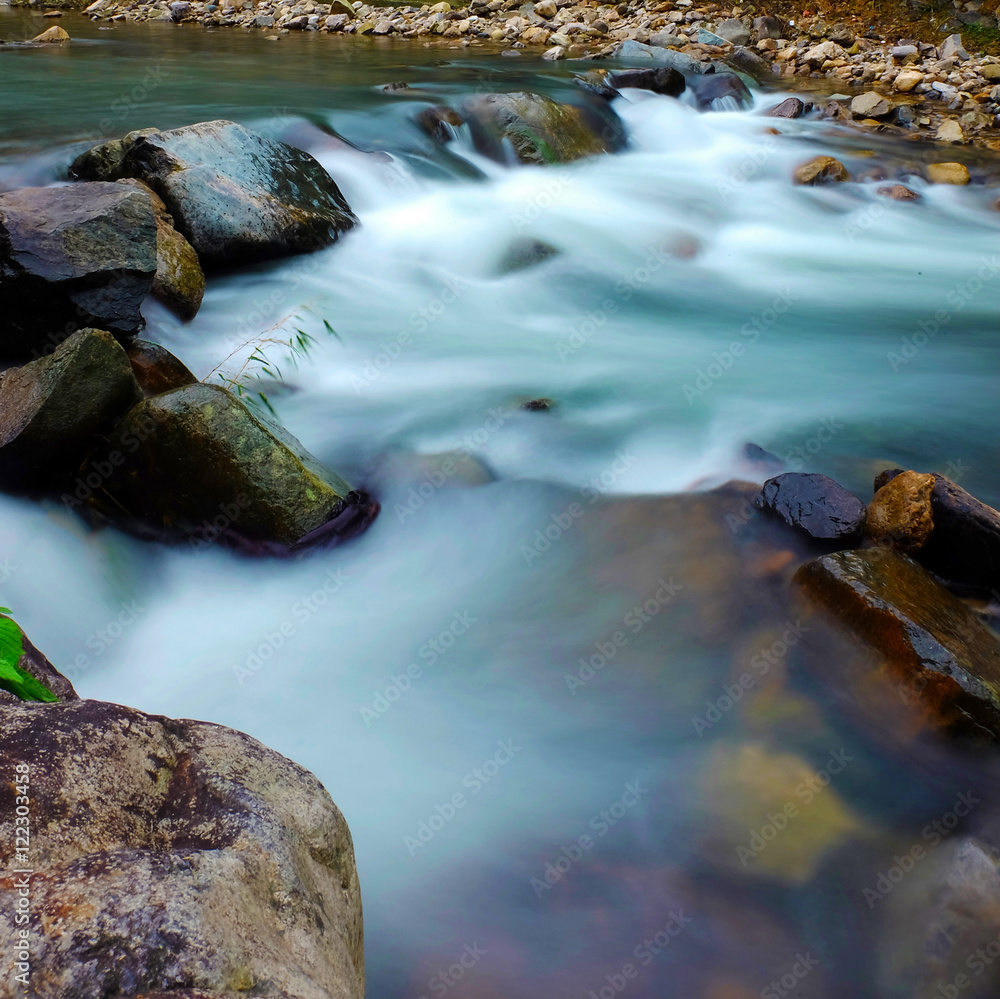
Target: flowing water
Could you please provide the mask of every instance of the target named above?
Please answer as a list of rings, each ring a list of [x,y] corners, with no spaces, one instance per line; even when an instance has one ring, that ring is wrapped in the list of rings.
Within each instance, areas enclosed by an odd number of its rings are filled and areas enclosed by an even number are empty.
[[[796,996],[902,996],[891,962],[923,944],[897,905],[870,902],[863,893],[965,789],[992,787],[992,766],[882,727],[824,675],[823,658],[854,655],[824,635],[818,672],[806,667],[801,620],[787,593],[787,541],[752,515],[739,494],[718,500],[697,493],[733,478],[763,478],[740,453],[751,440],[784,458],[787,468],[829,473],[867,500],[873,473],[893,465],[946,472],[988,503],[1000,503],[997,309],[999,220],[990,187],[915,187],[919,205],[877,198],[875,181],[815,189],[790,186],[791,169],[814,154],[835,152],[857,176],[927,157],[905,139],[862,139],[818,122],[783,122],[779,138],[759,112],[782,95],[756,93],[756,110],[701,114],[684,102],[630,90],[614,104],[630,136],[627,152],[547,169],[501,166],[478,157],[462,129],[442,148],[412,124],[417,110],[476,92],[527,89],[570,95],[573,66],[462,49],[293,34],[271,43],[259,35],[168,25],[102,27],[69,15],[70,46],[0,50],[0,189],[55,183],[80,148],[131,129],[229,117],[309,147],[339,183],[362,225],[328,251],[211,279],[202,312],[186,327],[150,302],[146,335],[176,352],[200,377],[238,367],[241,343],[264,331],[307,330],[318,344],[270,400],[289,429],[334,470],[378,495],[383,513],[359,540],[297,561],[251,561],[220,550],[150,545],[110,531],[90,533],[61,505],[2,500],[3,597],[34,642],[90,696],[238,727],[316,772],[351,825],[364,895],[369,996],[492,997],[745,997],[792,976]],[[0,14],[0,36],[28,38],[52,22],[14,11]],[[752,836],[788,799],[802,812],[759,851]],[[776,664],[736,699],[725,688],[761,652]],[[764,812],[739,802],[781,770],[788,792],[763,790]],[[542,395],[557,402],[550,412],[524,412],[519,404]],[[456,468],[426,456],[458,449],[469,457]],[[800,784],[814,769],[830,780],[807,796]],[[356,148],[341,147],[305,120],[339,133]],[[532,240],[557,252],[529,261]]]

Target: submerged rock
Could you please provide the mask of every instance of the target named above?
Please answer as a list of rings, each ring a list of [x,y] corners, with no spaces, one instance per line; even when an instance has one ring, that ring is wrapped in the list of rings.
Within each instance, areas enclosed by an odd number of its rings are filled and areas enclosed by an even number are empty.
[[[752,99],[746,84],[735,74],[727,73],[713,73],[692,77],[689,81],[689,88],[695,97],[697,106],[700,110],[731,111],[750,106]]]
[[[757,503],[762,509],[779,517],[790,526],[817,540],[850,544],[859,539],[865,524],[866,508],[863,502],[827,476],[809,473],[788,472],[766,480]]]
[[[830,182],[842,182],[851,179],[848,170],[839,160],[828,156],[817,156],[796,168],[793,175],[793,179],[796,184],[813,186]]]
[[[152,288],[156,270],[156,222],[150,201],[143,193],[114,184],[93,183],[57,188],[28,188],[0,195],[0,356],[17,361],[44,353],[81,327],[93,326],[126,338],[144,325],[139,306]]]
[[[459,127],[463,124],[464,120],[460,114],[452,108],[445,105],[438,105],[423,109],[415,116],[415,121],[426,133],[439,142],[446,143],[452,140],[454,136],[454,129]]]
[[[115,338],[106,331],[88,329],[75,333],[47,356],[0,374],[0,486],[9,489],[37,489],[56,484],[67,477],[85,453],[94,435],[107,429],[138,400],[140,393],[126,354]]]
[[[136,339],[129,344],[126,351],[132,370],[143,396],[147,398],[178,388],[197,383],[198,379],[193,374],[177,357],[160,345],[146,340]]]
[[[40,999],[66,999],[71,996],[191,996],[214,999],[240,994],[307,999],[362,999],[365,991],[361,897],[350,833],[343,816],[315,776],[245,734],[205,722],[166,719],[116,704],[79,699],[69,683],[28,644],[22,661],[60,696],[59,704],[24,703],[0,691],[0,765],[9,776],[0,786],[1,884],[7,897],[16,898],[15,801],[19,765],[28,764],[32,822],[30,856],[32,994]],[[0,923],[0,947],[9,955],[17,950],[19,928],[11,918]]]
[[[115,506],[101,511],[118,520],[122,511],[137,523],[159,531],[192,534],[224,512],[232,531],[249,539],[292,546],[324,527],[357,501],[349,485],[318,462],[287,431],[258,414],[222,387],[197,383],[148,398],[132,408],[109,437],[110,454],[117,455],[116,469],[102,488]]]
[[[265,137],[229,121],[211,121],[163,132],[143,130],[80,155],[70,168],[75,177],[113,180],[128,176],[143,180],[162,198],[178,229],[195,249],[204,267],[225,267],[319,249],[330,244],[358,222],[337,186],[319,163],[306,152]]]
[[[557,102],[543,95],[520,92],[504,94],[491,94],[466,100],[462,106],[462,113],[471,128],[474,144],[481,154],[501,162],[509,160],[507,149],[512,149],[515,159],[522,163],[538,165],[569,162],[586,156],[618,151],[625,146],[624,126],[603,100],[579,105]]]
[[[813,603],[840,621],[855,635],[882,656],[886,668],[906,692],[914,696],[926,721],[936,728],[981,741],[1000,740],[1000,641],[963,602],[957,599],[911,558],[880,547],[870,549],[839,552],[810,561],[800,567],[793,579]]]

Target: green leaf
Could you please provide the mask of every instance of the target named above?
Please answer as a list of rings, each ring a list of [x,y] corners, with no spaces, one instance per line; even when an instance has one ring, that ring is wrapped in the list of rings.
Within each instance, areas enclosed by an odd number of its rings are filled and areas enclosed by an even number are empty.
[[[25,700],[32,700],[46,702],[54,702],[59,699],[45,686],[27,672],[19,668],[17,664],[24,653],[21,630],[11,618],[0,618],[0,689],[4,689]]]

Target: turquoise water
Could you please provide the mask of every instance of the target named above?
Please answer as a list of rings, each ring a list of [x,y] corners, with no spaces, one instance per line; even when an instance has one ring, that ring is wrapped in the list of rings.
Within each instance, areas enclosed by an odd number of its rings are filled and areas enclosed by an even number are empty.
[[[137,128],[228,117],[308,146],[337,180],[363,225],[333,249],[212,280],[200,315],[186,327],[150,303],[147,334],[177,352],[200,377],[238,366],[245,340],[301,325],[321,344],[274,400],[283,421],[319,458],[380,497],[384,512],[365,536],[337,550],[287,564],[152,546],[109,532],[88,534],[58,507],[4,500],[1,533],[12,567],[0,591],[36,644],[90,696],[239,727],[316,772],[349,819],[364,892],[369,996],[583,997],[609,989],[646,997],[756,997],[809,952],[820,963],[795,980],[794,996],[906,996],[904,979],[885,970],[890,957],[923,946],[898,898],[871,907],[863,892],[965,788],[991,789],[994,767],[903,736],[878,705],[858,712],[829,676],[852,652],[815,626],[803,642],[787,589],[786,540],[730,498],[706,515],[698,490],[759,474],[739,453],[752,440],[800,469],[829,473],[867,500],[875,472],[893,465],[943,471],[988,502],[1000,503],[996,406],[999,220],[989,187],[933,188],[914,180],[919,206],[877,199],[875,181],[815,190],[789,186],[792,167],[814,154],[836,152],[855,173],[921,158],[923,152],[904,140],[861,141],[816,122],[788,123],[776,138],[756,111],[701,116],[684,103],[633,91],[615,103],[631,138],[627,152],[552,169],[505,168],[479,158],[462,132],[448,148],[435,147],[412,123],[416,110],[478,91],[531,89],[570,94],[573,66],[468,50],[292,34],[273,44],[256,35],[183,26],[100,26],[66,15],[72,46],[0,50],[0,188],[52,183],[82,144]],[[784,792],[752,823],[735,804],[756,775],[782,769],[797,820],[757,857],[753,838]],[[418,457],[464,447],[481,466],[476,486],[430,472]],[[541,264],[511,273],[503,261],[528,238],[559,250]],[[49,24],[36,16],[0,13],[0,36],[28,37]],[[807,803],[799,777],[841,768]],[[726,689],[747,668],[757,679],[728,709]],[[558,403],[551,413],[522,412],[520,402],[543,395]],[[357,149],[332,144],[303,120],[333,129]],[[111,624],[134,601],[140,610],[124,630]],[[992,821],[985,806],[969,820],[972,830]]]

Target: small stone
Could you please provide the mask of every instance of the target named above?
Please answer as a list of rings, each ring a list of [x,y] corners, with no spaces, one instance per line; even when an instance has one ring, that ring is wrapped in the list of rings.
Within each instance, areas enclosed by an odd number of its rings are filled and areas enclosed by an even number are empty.
[[[803,102],[797,98],[791,97],[783,101],[766,112],[766,116],[778,118],[793,119],[801,117],[805,110],[805,106]]]
[[[861,537],[866,517],[865,503],[827,476],[810,473],[789,472],[777,476],[765,482],[757,501],[758,507],[781,518],[791,527],[817,540],[853,543]]]
[[[1000,80],[1000,64],[985,64],[980,67],[979,72],[982,77],[987,80],[992,81]]]
[[[796,184],[813,186],[833,182],[842,182],[851,179],[848,170],[839,160],[828,156],[818,156],[796,168],[793,175],[793,180]]]
[[[542,54],[542,58],[551,61],[558,60],[565,57],[565,48],[559,45],[554,45]]]
[[[943,43],[939,46],[938,53],[940,59],[952,59],[967,60],[971,58],[968,52],[963,48],[961,33],[954,33],[946,38]]]
[[[558,9],[555,0],[539,0],[534,6],[535,13],[540,17],[547,19],[551,19],[555,17]]]
[[[739,46],[745,45],[750,41],[751,37],[750,33],[745,26],[742,21],[736,18],[729,18],[719,23],[715,29],[715,34],[734,45]]]
[[[877,195],[895,200],[906,201],[920,201],[922,196],[901,184],[882,186],[875,191]]]
[[[875,92],[867,92],[854,98],[851,103],[851,113],[858,118],[866,118],[877,119],[885,117],[892,112],[893,105],[886,98]]]
[[[938,127],[935,138],[939,141],[954,143],[963,143],[965,140],[965,134],[959,122],[953,119],[947,119]],[[967,183],[967,180],[962,183]]]
[[[32,41],[38,43],[60,43],[70,40],[70,35],[60,26],[54,25],[33,38]]]
[[[955,162],[942,162],[928,165],[927,170],[928,181],[935,184],[948,184],[962,186],[970,183],[970,175],[967,167],[963,164]]]
[[[893,88],[898,92],[903,93],[907,93],[913,90],[923,79],[923,73],[917,70],[908,69],[902,71],[898,74],[893,82]]]
[[[527,411],[535,411],[546,412],[552,410],[556,404],[551,398],[537,398],[522,403],[520,408]]]
[[[932,533],[934,524],[931,503],[931,495],[935,482],[934,476],[913,471],[904,471],[880,488],[869,504],[866,525],[866,533],[871,540],[908,554],[916,552],[926,544]]]

